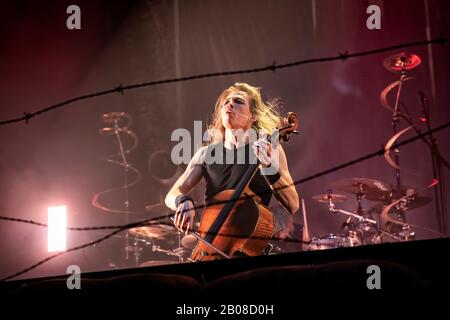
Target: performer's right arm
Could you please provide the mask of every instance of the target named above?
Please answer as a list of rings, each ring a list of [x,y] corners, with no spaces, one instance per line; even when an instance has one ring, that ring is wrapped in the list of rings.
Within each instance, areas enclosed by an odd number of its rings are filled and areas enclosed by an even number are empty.
[[[202,165],[204,157],[203,155],[206,147],[201,147],[195,154],[193,158],[192,158],[183,174],[179,177],[166,196],[165,201],[166,206],[173,210],[177,210],[176,203],[176,198],[181,195],[185,195],[189,193],[200,181],[202,177]]]
[[[165,201],[166,206],[175,211],[175,220],[174,222],[177,228],[183,231],[184,227],[186,231],[192,227],[193,221],[195,214],[193,201],[188,197],[182,197],[186,195],[198,184],[202,177],[202,164],[204,160],[204,153],[207,147],[203,147],[199,149],[191,160],[183,174],[180,176],[166,196]]]

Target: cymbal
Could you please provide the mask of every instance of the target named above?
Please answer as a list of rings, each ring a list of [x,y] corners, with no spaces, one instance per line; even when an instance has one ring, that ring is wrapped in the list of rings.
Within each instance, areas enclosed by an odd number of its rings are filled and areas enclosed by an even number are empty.
[[[347,179],[343,179],[332,183],[332,187],[340,191],[355,194],[359,194],[368,200],[375,201],[385,201],[390,198],[391,188],[388,184],[378,180],[373,179],[361,178],[351,178]]]
[[[406,198],[404,203],[398,205],[391,209],[393,211],[394,209],[398,210],[401,208],[403,211],[408,212],[415,209],[422,207],[432,202],[432,198],[431,197],[421,196],[412,196],[408,198]],[[371,211],[377,213],[381,213],[383,209],[388,203],[384,202],[385,203],[381,202],[372,207],[369,211]],[[392,199],[390,202],[392,203],[396,199]]]
[[[432,201],[432,197],[420,196],[416,194],[417,190],[416,188],[409,186],[402,185],[398,188],[395,184],[390,184],[392,191],[390,195],[390,199],[387,199],[386,203],[391,203],[396,200],[406,196],[411,196],[405,199],[405,205],[404,203],[405,209],[403,210],[412,210],[426,205]]]
[[[154,224],[156,225],[151,225],[143,227],[138,227],[130,229],[128,230],[131,234],[153,239],[159,239],[161,240],[166,239],[171,236],[177,234],[177,232],[174,226],[162,224]]]
[[[410,70],[420,65],[421,61],[420,57],[414,54],[404,53],[406,52],[401,52],[388,57],[384,59],[383,64],[387,70],[397,72],[397,71]]]
[[[417,189],[413,187],[409,186],[401,185],[398,187],[394,184],[390,184],[391,190],[392,190],[391,194],[391,198],[396,199],[398,199],[402,197],[416,193]]]
[[[406,200],[405,210],[409,211],[415,209],[419,208],[428,204],[432,202],[432,198],[431,197],[421,196],[414,196],[407,199]]]
[[[105,123],[112,124],[119,124],[120,121],[120,123],[119,127],[130,127],[131,123],[132,123],[132,119],[131,115],[125,112],[109,112],[104,114],[103,113],[102,119]]]
[[[328,203],[329,201],[330,200],[335,203],[340,203],[345,201],[349,198],[347,196],[338,194],[330,193],[326,194],[324,194],[313,196],[312,199],[320,203]]]

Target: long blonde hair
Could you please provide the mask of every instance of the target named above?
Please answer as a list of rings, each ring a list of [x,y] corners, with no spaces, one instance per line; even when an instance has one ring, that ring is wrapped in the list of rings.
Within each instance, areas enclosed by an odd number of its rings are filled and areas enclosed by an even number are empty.
[[[223,91],[218,98],[216,103],[214,112],[212,115],[212,120],[207,129],[220,130],[223,139],[225,133],[225,129],[222,123],[221,110],[224,100],[231,92],[245,92],[249,99],[250,110],[253,116],[255,116],[256,120],[252,125],[252,128],[257,132],[263,131],[267,134],[271,135],[275,128],[279,127],[281,122],[280,117],[279,105],[278,100],[271,100],[267,102],[264,102],[261,95],[260,88],[252,86],[246,83],[240,83],[238,82]],[[219,136],[213,135],[211,143],[219,142],[218,141]]]

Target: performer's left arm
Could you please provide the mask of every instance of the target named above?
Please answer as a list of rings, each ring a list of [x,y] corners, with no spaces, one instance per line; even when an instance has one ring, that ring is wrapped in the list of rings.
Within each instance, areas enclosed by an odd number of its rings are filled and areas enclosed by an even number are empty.
[[[262,165],[266,166],[274,166],[274,168],[278,168],[278,175],[274,175],[273,177],[267,176],[269,182],[276,198],[291,214],[295,213],[299,208],[299,197],[294,184],[290,173],[288,167],[286,155],[280,143],[278,144],[276,152],[272,151],[272,145],[264,139],[259,139],[254,144],[253,148]],[[275,176],[276,181],[273,180]]]

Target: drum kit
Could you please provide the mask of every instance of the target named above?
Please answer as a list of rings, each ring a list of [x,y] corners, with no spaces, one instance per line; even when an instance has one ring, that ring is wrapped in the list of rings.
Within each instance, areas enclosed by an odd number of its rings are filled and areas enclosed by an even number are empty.
[[[328,205],[329,212],[333,214],[342,214],[347,217],[340,233],[314,237],[309,241],[308,250],[315,250],[340,247],[350,247],[392,241],[406,241],[415,239],[415,229],[420,228],[406,222],[406,218],[412,210],[422,207],[431,202],[431,198],[419,195],[422,189],[405,186],[400,182],[399,149],[393,145],[402,134],[412,128],[416,128],[410,117],[405,105],[400,102],[399,98],[405,82],[413,79],[406,75],[407,71],[419,66],[422,60],[417,55],[401,52],[385,58],[382,64],[386,69],[400,75],[400,79],[388,85],[380,94],[380,101],[382,106],[392,114],[393,136],[385,146],[385,157],[390,166],[395,169],[396,184],[390,184],[376,179],[358,178],[342,179],[331,184],[332,188],[325,194],[318,195],[313,197],[314,201]],[[333,190],[351,194],[356,198],[356,211],[351,212],[338,208],[337,205],[348,201],[348,196],[341,194],[336,194]],[[387,94],[397,87],[394,106],[388,105]],[[369,210],[364,209],[362,203],[363,199],[376,203]],[[405,120],[411,126],[402,130],[398,128],[400,120]],[[390,147],[394,148],[394,160],[390,156]],[[423,112],[427,114],[425,105]]]
[[[402,186],[399,191],[395,189],[393,185],[375,179],[359,178],[340,179],[332,184],[333,189],[343,192],[349,193],[354,195],[357,203],[355,212],[350,212],[339,208],[336,206],[349,200],[346,195],[334,193],[331,189],[328,193],[315,196],[312,199],[317,202],[327,204],[329,212],[333,214],[342,214],[348,216],[342,225],[342,232],[338,234],[331,234],[312,238],[308,247],[309,250],[316,250],[341,247],[350,247],[371,244],[381,243],[387,241],[405,241],[414,239],[415,233],[411,225],[403,223],[403,215],[406,213],[423,206],[431,202],[431,198],[422,196],[417,196],[414,188]],[[411,194],[416,194],[409,197],[401,204],[391,209],[389,214],[393,217],[388,221],[384,221],[381,215],[383,208],[393,202]],[[363,208],[362,199],[377,203],[368,210]],[[398,220],[398,224],[394,222]]]

